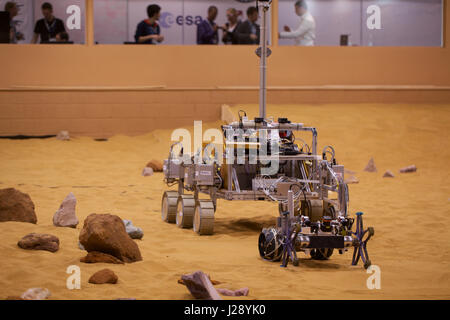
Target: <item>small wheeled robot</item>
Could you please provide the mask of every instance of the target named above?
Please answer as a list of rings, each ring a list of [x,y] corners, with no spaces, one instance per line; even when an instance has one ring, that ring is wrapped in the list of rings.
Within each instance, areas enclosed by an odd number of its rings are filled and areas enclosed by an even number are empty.
[[[174,223],[181,228],[191,228],[200,235],[212,235],[214,230],[214,216],[217,205],[217,199],[232,201],[278,201],[279,215],[276,226],[262,229],[258,241],[258,250],[263,259],[271,261],[282,261],[282,266],[286,267],[290,261],[296,266],[300,263],[296,253],[301,251],[310,255],[312,259],[327,260],[336,249],[341,255],[353,247],[352,265],[356,265],[361,258],[366,269],[371,265],[367,251],[367,242],[374,234],[374,228],[363,229],[363,212],[358,212],[355,219],[348,215],[349,189],[344,180],[344,166],[337,162],[334,147],[326,146],[319,155],[316,128],[293,122],[286,118],[272,119],[266,117],[266,58],[271,54],[267,46],[267,16],[271,1],[259,1],[257,5],[262,13],[261,34],[261,45],[255,53],[260,57],[261,71],[260,98],[260,112],[259,117],[249,120],[245,112],[239,112],[239,120],[222,126],[224,140],[221,153],[218,147],[211,144],[204,146],[203,157],[199,151],[193,156],[178,142],[171,146],[168,158],[164,162],[164,179],[168,186],[178,185],[178,191],[167,191],[163,193],[161,209],[162,220],[169,223]],[[277,171],[270,172],[271,161],[277,161]],[[206,199],[200,199],[199,193],[207,195]],[[305,135],[310,135],[310,141]]]

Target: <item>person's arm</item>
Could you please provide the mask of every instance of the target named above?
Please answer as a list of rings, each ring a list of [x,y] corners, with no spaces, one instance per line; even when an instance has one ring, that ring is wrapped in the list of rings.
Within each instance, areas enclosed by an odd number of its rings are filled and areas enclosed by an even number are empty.
[[[202,27],[202,32],[200,35],[200,39],[204,42],[209,42],[214,35],[216,31],[216,29],[213,25],[211,28]]]
[[[280,32],[280,38],[289,39],[297,38],[302,36],[308,32],[309,30],[313,28],[313,22],[309,20],[303,20],[300,24],[298,28],[296,30],[288,32]]]
[[[153,39],[157,40],[159,36],[155,34],[153,35],[144,35],[145,33],[145,25],[141,23],[137,26],[137,28],[135,36],[135,41],[138,43],[144,43],[148,41]]]
[[[31,41],[31,44],[36,44],[38,40],[39,36],[39,34],[35,33],[34,32],[33,37]]]

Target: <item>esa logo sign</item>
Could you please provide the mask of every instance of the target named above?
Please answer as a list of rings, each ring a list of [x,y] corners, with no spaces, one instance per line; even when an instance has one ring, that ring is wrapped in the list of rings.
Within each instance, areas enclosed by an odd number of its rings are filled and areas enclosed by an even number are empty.
[[[189,26],[196,25],[200,24],[203,20],[201,16],[194,16],[190,15],[182,16],[184,15],[179,15],[175,17],[172,13],[168,12],[162,12],[159,21],[161,27],[165,28],[169,28],[175,23],[180,26],[186,25]]]

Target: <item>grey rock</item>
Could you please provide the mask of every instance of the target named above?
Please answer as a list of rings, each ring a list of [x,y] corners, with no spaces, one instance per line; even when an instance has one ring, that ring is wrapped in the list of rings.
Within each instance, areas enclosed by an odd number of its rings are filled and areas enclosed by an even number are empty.
[[[27,300],[44,300],[51,296],[51,294],[49,290],[45,288],[31,288],[24,292],[21,296],[22,299]]]
[[[53,217],[53,225],[60,227],[67,227],[76,228],[79,222],[76,216],[75,210],[76,208],[76,199],[72,191],[63,201],[59,208]]]
[[[412,166],[403,167],[405,168],[400,169],[400,173],[410,173],[415,172],[417,171],[417,167],[414,165],[410,165]]]
[[[126,231],[131,238],[134,239],[143,239],[141,238],[145,235],[144,234],[141,228],[137,227],[134,226],[130,220],[123,219],[124,224],[126,229]]]
[[[233,290],[218,288],[217,291],[221,294],[225,296],[248,296],[249,291],[250,290],[246,287],[233,291]]]
[[[152,176],[154,174],[154,170],[153,169],[149,167],[145,167],[142,172],[142,176],[146,177],[147,176]]]
[[[70,140],[70,136],[68,131],[61,131],[57,134],[56,139],[63,141],[66,141]]]
[[[373,156],[369,161],[364,170],[364,171],[369,172],[377,172],[377,170],[374,160]]]
[[[182,275],[181,279],[186,286],[190,292],[196,299],[214,300],[223,300],[217,291],[212,284],[209,278],[206,274],[201,271],[197,271],[193,273],[186,275]]]
[[[384,173],[383,178],[391,178],[395,177],[393,173],[389,170],[388,170]]]

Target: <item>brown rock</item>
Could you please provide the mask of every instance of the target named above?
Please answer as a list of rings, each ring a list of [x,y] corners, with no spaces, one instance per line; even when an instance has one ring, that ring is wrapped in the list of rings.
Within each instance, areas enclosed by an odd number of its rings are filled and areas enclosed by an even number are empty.
[[[27,222],[37,224],[37,218],[35,212],[35,207],[29,195],[21,192],[13,188],[6,189],[0,189],[0,222],[8,221],[12,221]]]
[[[391,178],[395,177],[393,173],[389,170],[388,170],[384,173],[383,177],[386,178]]]
[[[410,173],[415,172],[417,171],[417,167],[414,165],[410,165],[412,166],[403,167],[405,168],[400,169],[400,173]]]
[[[152,159],[146,166],[147,167],[152,168],[154,172],[162,172],[163,170],[163,163],[161,161]]]
[[[190,292],[196,299],[217,300],[222,300],[219,294],[212,284],[209,278],[206,274],[201,271],[198,271],[191,274],[181,276],[184,283]]]
[[[364,171],[371,172],[377,172],[377,169],[375,165],[374,158],[371,158],[365,168]]]
[[[94,274],[90,277],[88,282],[94,284],[105,284],[107,283],[112,284],[116,284],[118,280],[117,276],[112,270],[108,269],[102,269]]]
[[[133,241],[127,233],[122,219],[115,215],[105,214],[91,214],[85,219],[83,228],[80,233],[79,240],[87,252],[96,251],[109,254],[125,262],[129,263],[142,260],[138,245]]]
[[[72,191],[63,201],[58,210],[53,217],[53,225],[60,227],[67,227],[76,228],[79,222],[76,216],[75,210],[77,201]]]
[[[234,291],[233,290],[218,288],[217,291],[221,294],[225,296],[248,296],[249,290],[247,287],[246,288],[242,288]]]
[[[48,234],[42,234],[32,233],[25,236],[18,242],[18,246],[24,249],[33,250],[44,250],[52,252],[58,251],[59,247],[59,239],[55,236]]]
[[[82,257],[79,262],[88,263],[105,263],[120,264],[124,264],[124,262],[115,257],[111,255],[100,252],[94,251],[88,253],[86,257]]]

